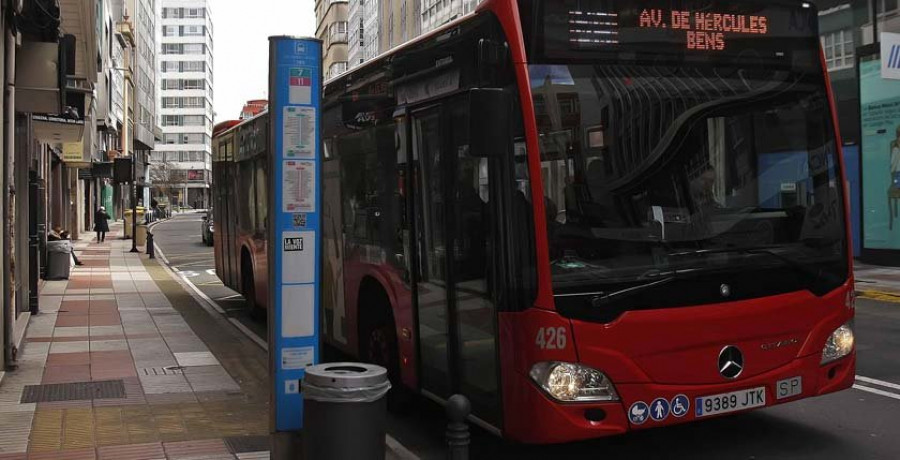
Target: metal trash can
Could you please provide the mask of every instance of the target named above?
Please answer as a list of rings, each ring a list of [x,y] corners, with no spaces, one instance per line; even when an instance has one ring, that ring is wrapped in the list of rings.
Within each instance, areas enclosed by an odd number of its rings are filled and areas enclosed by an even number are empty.
[[[69,279],[72,260],[71,256],[72,250],[70,241],[66,240],[60,240],[58,241],[49,241],[46,243],[47,253],[47,266],[45,275],[45,279],[50,280],[64,280]]]
[[[341,362],[316,365],[306,368],[301,390],[304,398],[303,418],[304,422],[303,434],[304,458],[339,460],[385,460],[386,395],[391,386],[385,368],[371,364]]]

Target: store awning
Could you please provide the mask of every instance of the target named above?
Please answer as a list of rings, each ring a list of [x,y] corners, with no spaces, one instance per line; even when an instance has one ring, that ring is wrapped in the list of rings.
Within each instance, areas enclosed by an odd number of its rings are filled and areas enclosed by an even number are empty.
[[[32,114],[34,136],[37,141],[50,143],[80,142],[83,138],[85,123],[83,119],[64,118],[56,115]]]

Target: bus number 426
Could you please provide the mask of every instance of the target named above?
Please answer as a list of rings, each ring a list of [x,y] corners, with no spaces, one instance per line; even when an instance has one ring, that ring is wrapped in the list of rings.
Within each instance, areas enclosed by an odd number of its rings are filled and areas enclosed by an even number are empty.
[[[567,341],[566,336],[566,330],[564,327],[552,328],[545,328],[541,327],[538,331],[535,343],[539,349],[545,349],[549,350],[564,349]]]

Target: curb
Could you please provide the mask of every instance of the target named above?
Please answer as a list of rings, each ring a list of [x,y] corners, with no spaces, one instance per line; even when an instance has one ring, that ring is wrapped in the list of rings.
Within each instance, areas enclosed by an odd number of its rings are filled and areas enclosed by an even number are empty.
[[[164,223],[172,219],[172,217],[168,217],[163,219],[159,219],[149,224],[147,224],[147,229],[148,231],[152,230],[152,228],[159,224]]]

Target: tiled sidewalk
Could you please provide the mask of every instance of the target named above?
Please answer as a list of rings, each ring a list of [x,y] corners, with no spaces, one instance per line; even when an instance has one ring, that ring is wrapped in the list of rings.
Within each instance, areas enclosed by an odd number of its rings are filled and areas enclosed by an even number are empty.
[[[193,300],[163,269],[142,254],[129,254],[130,242],[118,238],[116,225],[104,244],[81,242],[75,245],[85,266],[75,268],[69,281],[46,281],[40,293],[41,314],[32,318],[19,358],[19,369],[6,375],[0,387],[0,459],[234,459],[267,458],[268,415],[266,385],[265,354],[248,341],[224,332]]]

